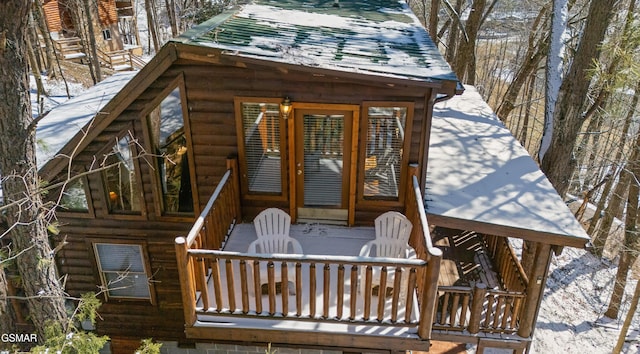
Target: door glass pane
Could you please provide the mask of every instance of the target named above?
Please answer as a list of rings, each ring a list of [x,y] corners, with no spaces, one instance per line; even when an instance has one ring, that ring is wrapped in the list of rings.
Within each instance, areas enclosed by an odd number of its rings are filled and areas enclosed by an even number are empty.
[[[400,171],[403,152],[407,107],[368,107],[368,119],[365,166],[364,193],[365,198],[396,199],[399,195]]]
[[[326,115],[315,114],[311,115],[304,115],[303,121],[304,149],[304,205],[308,207],[319,206],[341,206],[342,199],[344,122],[344,115]]]

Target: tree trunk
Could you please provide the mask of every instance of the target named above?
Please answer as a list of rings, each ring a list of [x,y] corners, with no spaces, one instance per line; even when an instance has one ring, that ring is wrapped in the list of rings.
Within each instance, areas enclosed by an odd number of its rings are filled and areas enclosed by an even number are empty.
[[[635,112],[637,106],[640,99],[640,81],[638,81],[635,88],[634,96],[633,96],[626,115],[618,149],[614,158],[612,161],[617,163],[621,161],[625,148],[628,134]],[[600,198],[593,217],[590,222],[587,233],[593,237],[597,225],[600,218],[600,214],[604,208],[608,197],[612,188],[617,175],[621,171],[616,171],[611,180],[607,182]],[[614,165],[613,169],[617,169]]]
[[[593,248],[593,253],[598,256],[602,256],[603,250],[610,233],[611,226],[615,217],[620,211],[622,208],[625,195],[628,187],[631,174],[626,172],[623,167],[618,183],[608,203],[605,214],[597,228],[593,237],[592,236]]]
[[[575,161],[572,156],[577,136],[584,122],[583,115],[586,108],[586,99],[592,79],[589,70],[593,69],[594,62],[599,60],[602,43],[611,18],[616,11],[618,0],[598,1],[593,0],[591,3],[582,36],[572,63],[561,85],[553,117],[553,131],[548,150],[543,154],[541,168],[560,195],[564,197],[567,191],[570,178],[575,167]]]
[[[42,201],[38,192],[37,167],[35,157],[35,137],[29,95],[26,33],[28,28],[28,16],[32,4],[31,0],[0,2],[0,95],[3,99],[0,103],[0,169],[3,175],[2,185],[7,221],[12,228],[9,235],[12,240],[13,254],[17,254],[16,262],[23,284],[31,319],[36,327],[40,340],[44,339],[46,324],[51,321],[66,325],[67,319],[64,303],[64,294],[59,282],[43,216]]]
[[[437,37],[438,15],[439,5],[440,0],[431,0],[430,12],[429,17],[429,32],[431,36],[434,43],[437,43],[438,38]],[[426,6],[426,2],[425,0],[425,4]]]
[[[638,256],[640,235],[638,235],[638,206],[640,195],[640,186],[638,180],[640,177],[640,134],[638,134],[633,152],[629,162],[629,169],[622,172],[629,175],[628,180],[630,181],[627,200],[627,207],[625,221],[625,231],[623,243],[620,253],[620,258],[612,296],[605,315],[611,318],[617,318],[620,306],[626,285],[627,275],[630,268]]]
[[[156,24],[154,18],[155,11],[154,0],[145,0],[145,8],[147,16],[147,22],[149,30],[149,36],[152,42],[155,54],[159,51],[160,46],[156,28]]]
[[[547,6],[543,6],[535,20],[532,26],[531,33],[529,37],[527,51],[523,59],[524,61],[518,70],[514,78],[509,85],[500,105],[497,110],[497,116],[505,123],[509,115],[514,108],[516,100],[522,88],[526,81],[538,68],[541,61],[547,54],[550,38],[549,33],[539,33],[541,26],[547,22],[545,19],[548,15],[549,10]],[[540,35],[538,41],[535,40],[536,34]]]
[[[90,0],[82,0],[82,4],[84,9],[84,13],[86,17],[86,26],[87,31],[86,36],[88,40],[89,47],[90,53],[90,60],[91,60],[95,75],[94,84],[98,82],[102,81],[101,70],[97,50],[96,36],[93,23],[94,23],[90,4]]]
[[[621,353],[625,340],[627,334],[631,324],[632,320],[637,309],[640,296],[640,282],[638,282],[635,289],[630,305],[629,310],[626,317],[620,332],[618,339],[614,348],[612,351],[612,354],[617,354]]]
[[[35,24],[42,35],[45,46],[44,49],[46,60],[46,68],[47,74],[50,78],[54,78],[61,74],[61,70],[58,69],[54,47],[46,21],[43,12],[42,0],[34,0],[33,13]]]
[[[11,305],[7,298],[9,294],[8,287],[8,280],[5,273],[4,268],[4,264],[0,268],[0,333],[15,333],[15,317],[11,308]],[[0,350],[7,350],[11,349],[8,343],[4,343],[0,342]]]
[[[173,0],[165,0],[165,3],[167,14],[169,21],[172,33],[172,36],[175,37],[178,35],[178,32],[176,16],[174,2]]]
[[[460,22],[460,14],[462,6],[463,0],[457,0],[454,8],[450,10],[453,14],[453,19],[450,24],[449,29],[449,34],[447,39],[446,58],[447,62],[451,65],[455,65],[456,59],[456,51],[458,42],[458,38],[460,31],[459,27],[464,28]]]
[[[478,34],[483,16],[484,9],[486,4],[486,0],[474,0],[472,5],[471,12],[465,24],[465,31],[467,36],[464,41],[462,41],[458,49],[454,70],[458,77],[461,81],[471,85],[475,85],[475,64],[476,58],[475,54],[477,34]]]

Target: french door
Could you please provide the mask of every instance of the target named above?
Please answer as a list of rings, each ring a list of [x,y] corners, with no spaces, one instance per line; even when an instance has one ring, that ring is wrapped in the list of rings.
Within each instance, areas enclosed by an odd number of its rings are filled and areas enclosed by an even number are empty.
[[[355,164],[357,142],[352,133],[357,130],[356,107],[347,110],[342,107],[336,109],[326,108],[302,108],[294,110],[294,139],[295,153],[293,175],[295,187],[295,206],[299,220],[321,220],[325,222],[348,223],[350,210],[354,201],[350,197],[355,189]]]

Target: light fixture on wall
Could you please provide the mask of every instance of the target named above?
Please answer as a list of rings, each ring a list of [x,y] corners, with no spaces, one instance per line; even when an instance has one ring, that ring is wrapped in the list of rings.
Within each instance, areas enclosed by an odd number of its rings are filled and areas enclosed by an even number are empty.
[[[285,97],[285,99],[281,102],[280,107],[280,112],[282,116],[284,119],[288,119],[292,109],[292,105],[290,100],[289,97]]]

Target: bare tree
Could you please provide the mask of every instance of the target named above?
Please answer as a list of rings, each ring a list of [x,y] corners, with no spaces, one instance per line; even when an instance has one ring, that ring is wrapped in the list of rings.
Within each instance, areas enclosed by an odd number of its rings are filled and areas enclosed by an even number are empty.
[[[35,137],[29,96],[27,50],[26,36],[32,0],[0,2],[0,97],[4,97],[0,104],[0,170],[2,174],[2,186],[4,202],[8,206],[6,214],[7,222],[18,269],[22,278],[31,318],[41,338],[45,336],[45,327],[49,321],[66,324],[67,318],[64,302],[64,293],[58,280],[45,222],[43,216],[42,201],[38,193],[37,165],[35,159]],[[18,199],[21,203],[12,203]]]
[[[629,162],[629,168],[622,172],[629,182],[628,196],[626,206],[625,229],[624,237],[621,248],[617,273],[612,296],[605,315],[611,318],[617,318],[620,306],[626,285],[627,277],[630,268],[637,258],[640,250],[640,236],[638,229],[639,216],[638,211],[640,195],[640,134],[637,134],[634,149]]]
[[[576,163],[572,156],[578,133],[582,127],[587,103],[586,99],[592,80],[590,72],[593,68],[593,62],[599,60],[601,49],[601,45],[613,14],[617,12],[618,0],[608,0],[605,5],[600,1],[591,1],[585,25],[573,60],[560,88],[558,100],[555,104],[553,119],[553,129],[548,150],[541,155],[541,168],[560,195],[564,196],[568,190],[569,180],[575,168]]]
[[[145,0],[145,9],[147,16],[147,23],[149,30],[149,38],[153,45],[154,51],[157,53],[160,47],[159,38],[158,38],[156,21],[153,15],[156,13],[155,0]]]
[[[548,50],[550,37],[547,24],[550,11],[548,4],[541,8],[539,13],[533,23],[528,40],[528,44],[526,52],[523,58],[523,64],[518,68],[514,78],[510,83],[502,100],[497,110],[498,117],[504,122],[515,107],[515,103],[518,96],[527,79],[537,70],[540,63],[545,56]]]

